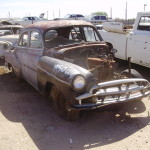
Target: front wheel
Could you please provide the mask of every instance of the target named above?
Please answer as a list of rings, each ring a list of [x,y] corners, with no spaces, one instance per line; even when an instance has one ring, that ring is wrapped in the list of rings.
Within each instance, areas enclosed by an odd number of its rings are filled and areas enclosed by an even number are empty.
[[[74,121],[78,119],[80,114],[80,111],[69,107],[67,104],[67,103],[62,93],[56,86],[52,86],[50,92],[50,98],[52,101],[53,107],[55,111],[56,111],[58,115],[68,121]]]
[[[131,74],[130,76],[129,69],[127,69],[123,71],[122,70],[121,75],[123,75],[125,77],[130,78],[128,77],[133,78],[143,78],[141,74],[135,70],[133,69],[131,69]],[[143,99],[141,98],[137,99],[140,101]]]

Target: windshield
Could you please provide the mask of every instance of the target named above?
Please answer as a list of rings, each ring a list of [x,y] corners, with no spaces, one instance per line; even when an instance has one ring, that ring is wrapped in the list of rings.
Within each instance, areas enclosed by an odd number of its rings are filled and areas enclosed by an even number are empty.
[[[45,46],[48,48],[59,47],[57,46],[65,45],[74,44],[82,42],[93,42],[100,41],[100,39],[97,33],[94,28],[87,26],[89,27],[81,26],[77,26],[75,27],[67,27],[52,29],[48,30],[45,34],[44,38]]]

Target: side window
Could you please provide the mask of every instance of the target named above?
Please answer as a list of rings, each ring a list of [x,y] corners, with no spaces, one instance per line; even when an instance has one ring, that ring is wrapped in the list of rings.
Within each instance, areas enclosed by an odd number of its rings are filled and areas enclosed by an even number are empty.
[[[76,27],[72,29],[69,36],[69,39],[72,40],[78,41],[82,39],[79,27]]]
[[[57,31],[55,30],[50,30],[46,32],[45,35],[45,41],[49,41],[57,37],[58,35]]]
[[[95,16],[95,18],[94,16],[95,20],[99,20],[99,16]]]
[[[49,48],[56,47],[54,46],[58,45],[59,42],[61,42],[57,39],[59,38],[58,33],[56,30],[50,30],[45,33],[45,38],[44,36],[45,41],[44,42],[46,47]]]
[[[30,41],[30,46],[28,47],[35,48],[42,48],[42,42],[40,36],[40,35],[37,31],[33,31],[31,32]]]
[[[107,20],[106,16],[101,16],[101,20]]]
[[[150,17],[148,16],[143,16],[142,18],[141,16],[140,22],[139,22],[137,30],[139,30],[150,31]]]
[[[28,32],[24,32],[26,33],[23,33],[21,37],[19,42],[19,46],[27,47],[25,46],[27,46],[28,36]]]
[[[86,41],[99,41],[99,40],[97,33],[92,29],[94,28],[88,27],[84,27],[84,30]]]

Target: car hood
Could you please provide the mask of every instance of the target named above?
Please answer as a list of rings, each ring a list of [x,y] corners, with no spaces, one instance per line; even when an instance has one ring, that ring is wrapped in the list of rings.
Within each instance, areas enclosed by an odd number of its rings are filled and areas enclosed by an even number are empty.
[[[20,35],[16,34],[14,35],[8,35],[2,36],[0,37],[0,41],[5,41],[13,43],[11,44],[13,45],[17,40],[18,42],[19,36]]]
[[[0,39],[0,57],[4,57],[6,50],[7,50],[11,49],[14,44],[18,41],[19,37],[19,35],[8,35],[4,36],[1,36]]]
[[[102,55],[102,53],[105,53],[106,56],[109,52],[109,50],[106,44],[107,43],[101,42],[87,42],[85,43],[75,44],[65,45],[67,46],[62,46],[62,45],[58,47],[49,49],[45,51],[45,55],[47,55],[55,58],[62,59],[69,58],[67,59],[83,58],[91,57],[91,56],[95,55],[95,57],[98,57],[98,55]]]

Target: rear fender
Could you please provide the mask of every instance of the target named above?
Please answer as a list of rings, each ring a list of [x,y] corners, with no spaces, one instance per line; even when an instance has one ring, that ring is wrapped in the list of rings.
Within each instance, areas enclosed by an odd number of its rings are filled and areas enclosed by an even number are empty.
[[[7,52],[5,54],[5,61],[7,66],[8,64],[10,70],[10,66],[12,66],[15,72],[18,77],[21,76],[20,64],[13,50],[7,50]]]

